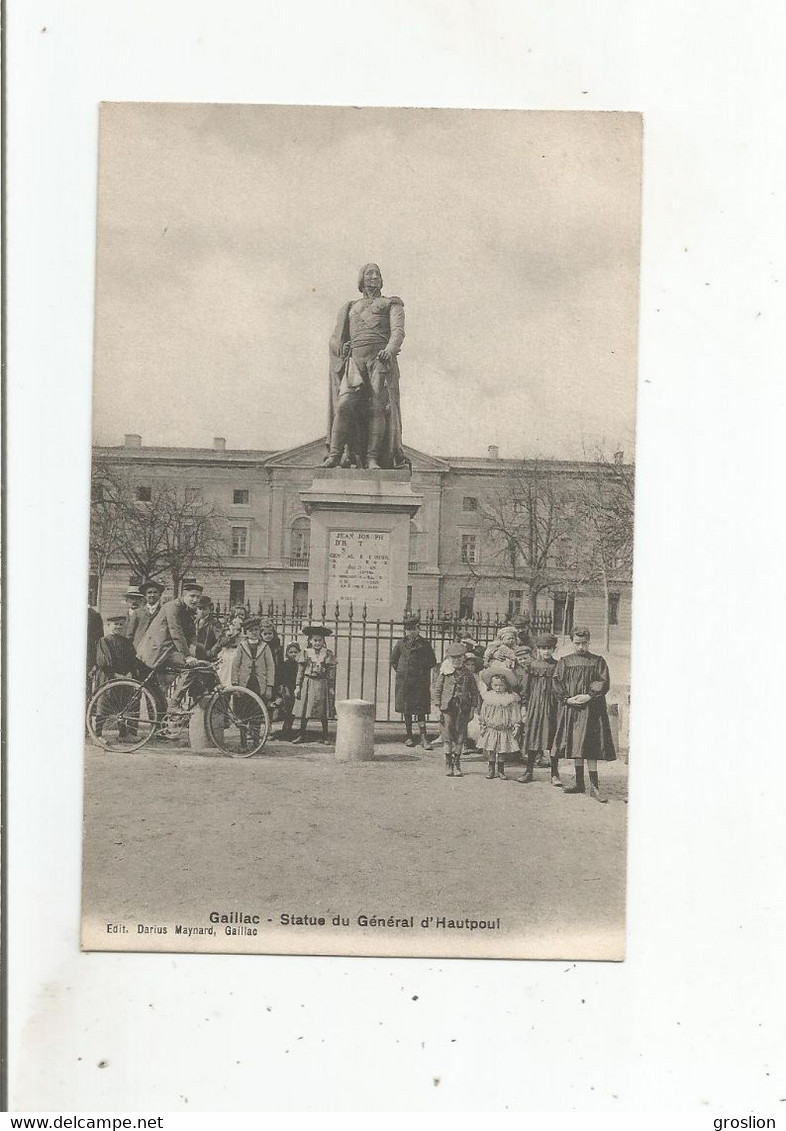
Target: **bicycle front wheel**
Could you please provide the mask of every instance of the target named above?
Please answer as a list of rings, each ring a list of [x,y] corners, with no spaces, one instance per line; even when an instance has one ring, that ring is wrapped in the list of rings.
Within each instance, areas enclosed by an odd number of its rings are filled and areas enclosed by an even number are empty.
[[[154,698],[150,691],[133,679],[114,679],[101,686],[93,695],[88,704],[86,720],[88,731],[94,741],[108,751],[132,752],[142,747],[152,736],[156,728],[157,710]]]
[[[217,690],[213,695],[207,708],[206,721],[208,733],[214,745],[230,756],[238,758],[250,757],[259,751],[267,740],[271,727],[269,712],[262,698],[247,688],[231,686]]]

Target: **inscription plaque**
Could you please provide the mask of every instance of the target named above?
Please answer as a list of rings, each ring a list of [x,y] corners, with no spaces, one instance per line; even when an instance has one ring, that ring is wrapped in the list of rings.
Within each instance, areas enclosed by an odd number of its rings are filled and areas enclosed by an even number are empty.
[[[351,600],[355,606],[362,607],[363,603],[371,608],[388,604],[390,595],[390,533],[358,530],[332,530],[329,535],[328,552],[328,605],[338,601],[343,605]]]

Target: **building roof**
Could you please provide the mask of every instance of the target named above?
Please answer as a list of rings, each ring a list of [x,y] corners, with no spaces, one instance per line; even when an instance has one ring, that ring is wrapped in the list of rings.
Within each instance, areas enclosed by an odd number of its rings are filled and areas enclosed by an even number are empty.
[[[254,464],[274,467],[299,466],[305,459],[307,466],[316,466],[309,457],[313,449],[323,449],[326,441],[323,437],[304,444],[285,449],[244,449],[116,445],[112,446],[94,445],[94,451],[104,457],[143,462],[182,463],[200,463]],[[479,472],[501,472],[527,468],[548,467],[553,470],[573,471],[588,470],[596,466],[595,461],[566,459],[478,457],[474,456],[433,456],[405,445],[405,451],[418,470],[431,470],[448,472],[452,469]],[[630,466],[630,461],[625,461],[622,466]]]

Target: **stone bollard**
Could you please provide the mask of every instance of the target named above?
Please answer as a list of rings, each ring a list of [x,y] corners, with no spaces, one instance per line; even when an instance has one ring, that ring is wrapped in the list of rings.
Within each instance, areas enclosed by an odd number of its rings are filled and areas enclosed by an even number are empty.
[[[374,755],[374,732],[375,708],[373,703],[359,699],[337,701],[336,708],[338,718],[335,747],[336,761],[349,762],[372,760]]]
[[[195,751],[205,751],[217,749],[212,742],[208,733],[206,721],[207,705],[210,700],[210,696],[204,696],[196,705],[190,714],[188,731],[190,748]]]

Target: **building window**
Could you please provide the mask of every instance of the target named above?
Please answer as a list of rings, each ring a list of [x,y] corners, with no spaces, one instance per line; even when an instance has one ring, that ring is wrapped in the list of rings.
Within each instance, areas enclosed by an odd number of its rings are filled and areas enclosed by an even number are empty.
[[[308,601],[308,583],[297,581],[293,583],[293,589],[292,602],[293,612],[305,615],[307,611]]]
[[[574,615],[574,595],[563,592],[553,593],[553,631],[558,634],[570,635],[573,629]]]
[[[618,625],[619,621],[620,593],[608,593],[608,622],[609,626]]]
[[[474,617],[474,610],[475,588],[461,588],[459,600],[459,616],[462,620]]]
[[[508,609],[508,617],[518,616],[522,612],[523,594],[523,590],[519,589],[509,590]]]
[[[229,583],[229,603],[230,607],[245,605],[246,600],[245,589],[245,581],[232,579]]]
[[[150,502],[152,499],[152,490],[151,486],[141,485],[136,486],[136,500],[142,502]]]
[[[477,561],[477,536],[470,534],[463,534],[461,537],[461,562],[467,564],[475,564]]]
[[[249,505],[249,489],[235,489],[233,492],[233,505]]]
[[[187,504],[196,502],[199,497],[200,491],[199,487],[190,486],[184,489],[184,499]]]
[[[407,585],[406,607],[407,611],[412,609],[412,603],[413,589],[412,585]]]
[[[247,556],[248,552],[248,528],[245,526],[233,526],[231,531],[232,539],[232,548],[231,550],[232,556]]]
[[[478,499],[475,497],[468,496],[463,498],[463,504],[462,509],[466,512],[474,512],[478,510]]]
[[[291,530],[291,558],[296,562],[308,563],[310,553],[310,519],[306,517],[300,517],[293,522]]]

